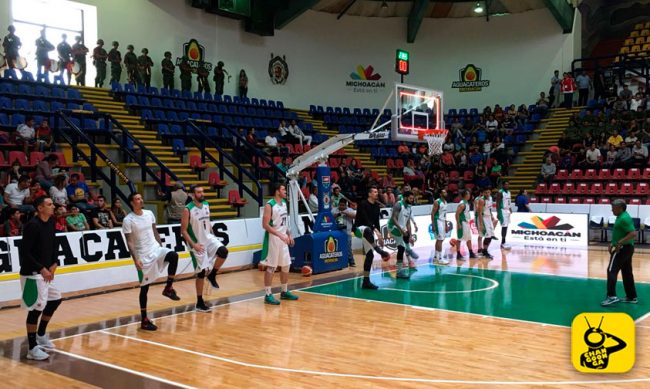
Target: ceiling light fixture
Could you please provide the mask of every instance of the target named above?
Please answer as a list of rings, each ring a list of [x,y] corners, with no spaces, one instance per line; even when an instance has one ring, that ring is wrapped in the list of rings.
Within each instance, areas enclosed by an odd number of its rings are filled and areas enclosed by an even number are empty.
[[[384,0],[381,5],[381,8],[384,9],[388,8],[388,5],[386,1]]]
[[[481,5],[481,3],[479,2],[477,2],[475,8],[474,7],[474,12],[478,14],[483,13],[484,9]]]

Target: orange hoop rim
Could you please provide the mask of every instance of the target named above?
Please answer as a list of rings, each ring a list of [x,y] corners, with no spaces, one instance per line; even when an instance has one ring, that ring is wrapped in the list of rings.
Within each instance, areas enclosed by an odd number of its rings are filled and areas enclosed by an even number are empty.
[[[418,138],[419,140],[423,140],[425,136],[429,135],[438,136],[445,136],[449,133],[447,129],[430,129],[428,130],[419,130],[418,133]]]

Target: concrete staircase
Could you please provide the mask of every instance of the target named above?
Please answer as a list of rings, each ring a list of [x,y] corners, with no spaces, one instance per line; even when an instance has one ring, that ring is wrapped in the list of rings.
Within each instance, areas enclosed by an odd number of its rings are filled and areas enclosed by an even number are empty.
[[[193,171],[191,167],[174,153],[171,146],[163,144],[161,140],[157,138],[157,132],[146,129],[138,116],[130,114],[124,104],[113,99],[108,90],[88,87],[77,87],[85,100],[93,104],[98,111],[111,114],[118,121],[139,141],[143,144],[181,180],[186,186],[198,184],[204,185],[206,190],[205,195],[210,206],[212,219],[237,217],[237,211],[228,203],[226,198],[219,198],[216,191],[211,190],[207,180],[198,179],[197,173]],[[155,186],[155,182],[137,182],[140,192],[146,187]],[[122,164],[124,168],[138,168],[138,163]],[[199,153],[198,149],[189,148],[189,154]],[[148,167],[157,167],[155,163],[148,163]],[[208,163],[209,168],[215,166]]]
[[[516,192],[521,189],[526,189],[532,194],[535,187],[535,182],[540,172],[544,154],[552,146],[557,145],[557,141],[568,126],[570,117],[575,113],[580,111],[581,107],[577,107],[569,110],[562,108],[551,109],[549,117],[543,120],[541,126],[535,130],[532,139],[528,140],[526,144],[532,146],[526,150],[519,153],[518,156],[519,161],[511,165],[511,168],[515,170],[515,173],[510,175],[508,179],[510,183],[511,191]]]

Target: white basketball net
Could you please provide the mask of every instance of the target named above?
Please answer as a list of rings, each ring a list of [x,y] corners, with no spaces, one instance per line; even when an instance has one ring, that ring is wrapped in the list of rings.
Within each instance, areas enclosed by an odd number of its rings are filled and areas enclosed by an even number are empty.
[[[424,135],[423,138],[428,144],[428,150],[430,156],[435,155],[440,155],[443,151],[442,147],[446,139],[448,131],[446,130],[439,130],[434,133],[429,133]]]

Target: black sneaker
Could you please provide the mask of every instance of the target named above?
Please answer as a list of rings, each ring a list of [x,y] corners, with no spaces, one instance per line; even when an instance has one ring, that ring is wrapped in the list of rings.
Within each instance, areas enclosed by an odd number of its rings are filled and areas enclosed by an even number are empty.
[[[147,331],[156,331],[158,327],[152,322],[147,318],[146,318],[141,321],[141,329]]]
[[[167,287],[163,290],[162,295],[166,297],[167,297],[172,300],[177,301],[181,300],[180,299],[173,287]]]
[[[491,256],[486,250],[483,254],[484,258],[485,258],[489,260],[493,260],[494,259],[493,256]]]
[[[211,286],[215,289],[219,289],[219,285],[216,280],[216,274],[212,275],[208,275],[208,277],[207,278]]]
[[[636,304],[638,303],[638,299],[636,298],[628,298],[626,297],[622,299],[621,298],[620,302],[625,303]]]
[[[362,289],[376,290],[379,288],[369,280],[365,280],[365,278],[362,284]]]
[[[349,267],[356,267],[356,263],[353,261],[349,263]]]
[[[210,307],[209,307],[203,302],[198,302],[195,306],[195,310],[201,312],[208,312],[210,311]]]
[[[477,259],[478,257],[477,255],[472,252],[469,257],[471,259]]]

